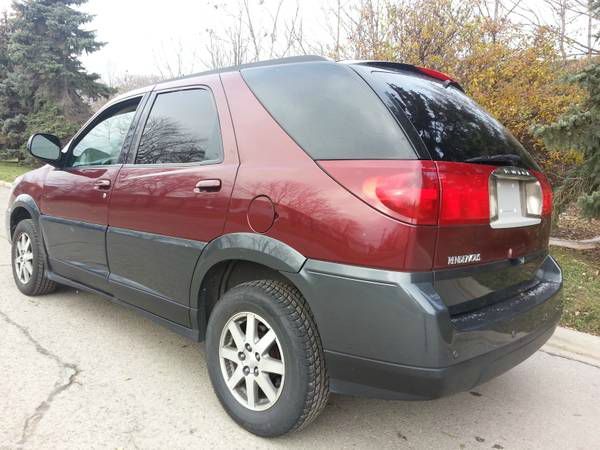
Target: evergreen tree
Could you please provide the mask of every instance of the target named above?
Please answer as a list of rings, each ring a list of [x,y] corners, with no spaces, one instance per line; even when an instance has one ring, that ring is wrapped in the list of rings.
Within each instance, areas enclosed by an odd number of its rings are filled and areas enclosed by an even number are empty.
[[[68,118],[81,119],[90,113],[84,98],[94,99],[109,95],[110,89],[100,82],[98,74],[89,74],[85,71],[79,58],[84,53],[91,53],[100,49],[104,44],[96,40],[95,32],[82,28],[91,21],[92,16],[73,8],[87,2],[87,0],[19,0],[12,3],[14,14],[10,20],[12,29],[8,46],[9,55],[14,67],[11,75],[19,78],[19,93],[24,96],[25,106],[28,111],[37,112],[49,102],[57,105]]]
[[[541,127],[537,130],[548,147],[562,150],[577,149],[583,154],[583,163],[572,170],[567,178],[556,193],[555,206],[558,213],[570,202],[577,199],[584,214],[589,217],[600,217],[600,62],[597,58],[591,65],[575,75],[571,77],[571,81],[581,86],[587,94],[585,100],[560,118],[557,122],[549,126]],[[600,17],[600,0],[594,3],[596,17]]]
[[[26,125],[18,97],[13,88],[13,82],[10,75],[12,70],[12,65],[9,56],[8,48],[10,40],[10,24],[6,11],[0,18],[0,146],[4,147],[15,148],[20,145],[21,135],[25,130]]]

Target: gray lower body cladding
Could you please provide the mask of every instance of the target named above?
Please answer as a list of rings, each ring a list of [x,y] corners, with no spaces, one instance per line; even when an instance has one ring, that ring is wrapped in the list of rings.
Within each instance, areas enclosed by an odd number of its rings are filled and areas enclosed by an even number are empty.
[[[298,274],[286,274],[301,290],[307,299],[314,314],[324,347],[333,392],[374,397],[404,399],[430,399],[469,389],[515,366],[539,349],[553,333],[562,313],[562,274],[555,261],[547,255],[535,275],[536,282],[515,294],[474,310],[451,315],[448,307],[436,290],[433,273],[405,273],[380,270],[309,260]]]

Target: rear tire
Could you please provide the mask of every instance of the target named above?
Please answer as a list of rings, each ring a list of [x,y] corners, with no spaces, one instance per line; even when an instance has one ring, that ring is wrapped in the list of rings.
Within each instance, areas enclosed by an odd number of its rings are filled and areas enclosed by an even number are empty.
[[[12,240],[11,260],[13,276],[18,289],[24,294],[30,296],[35,296],[50,293],[56,289],[56,283],[47,278],[46,274],[47,268],[47,263],[45,250],[42,242],[32,220],[26,218],[17,224]]]
[[[250,432],[260,436],[271,437],[302,429],[318,416],[327,403],[329,388],[323,351],[314,319],[303,297],[295,287],[280,281],[261,280],[244,283],[226,292],[212,311],[207,328],[206,347],[209,374],[216,394],[224,408],[237,423]],[[263,343],[267,341],[273,341],[267,348]],[[250,322],[256,325],[251,328],[247,327]],[[265,374],[269,377],[265,386]]]

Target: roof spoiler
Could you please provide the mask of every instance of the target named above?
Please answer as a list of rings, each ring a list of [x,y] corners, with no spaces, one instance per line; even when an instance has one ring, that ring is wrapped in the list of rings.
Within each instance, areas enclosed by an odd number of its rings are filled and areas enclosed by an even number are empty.
[[[348,64],[356,64],[382,68],[382,69],[391,70],[411,72],[423,75],[442,81],[446,85],[455,87],[464,93],[464,90],[458,82],[446,74],[432,69],[408,64],[385,61],[364,61],[358,60],[356,61],[339,61]]]

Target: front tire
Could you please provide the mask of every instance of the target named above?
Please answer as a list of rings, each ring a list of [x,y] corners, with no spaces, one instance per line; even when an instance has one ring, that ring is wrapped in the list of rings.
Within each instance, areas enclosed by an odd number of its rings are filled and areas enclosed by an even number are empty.
[[[30,296],[34,296],[46,294],[55,290],[56,284],[47,278],[46,273],[47,267],[45,250],[42,242],[32,220],[26,218],[17,224],[12,240],[11,258],[13,275],[16,284],[19,290],[24,294]]]
[[[209,373],[215,391],[222,405],[233,419],[245,429],[259,436],[272,437],[301,429],[314,420],[326,405],[329,391],[323,351],[315,322],[303,297],[296,288],[280,281],[261,280],[244,283],[226,292],[212,311],[207,329],[206,347]]]

